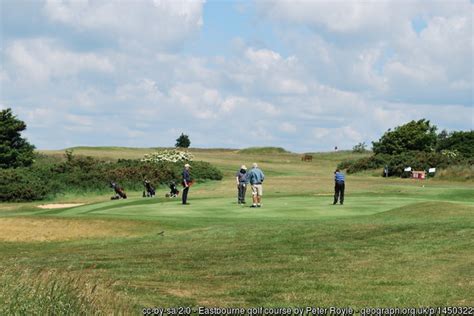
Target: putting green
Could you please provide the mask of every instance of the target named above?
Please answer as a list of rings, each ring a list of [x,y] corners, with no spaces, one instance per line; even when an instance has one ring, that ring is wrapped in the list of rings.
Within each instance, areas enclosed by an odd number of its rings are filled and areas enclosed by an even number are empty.
[[[232,198],[198,198],[190,200],[191,205],[182,205],[179,199],[168,200],[163,198],[147,199],[134,199],[111,201],[58,210],[50,210],[36,213],[43,215],[66,216],[102,216],[123,218],[124,217],[136,219],[159,220],[165,217],[200,218],[227,219],[239,218],[258,219],[278,219],[289,220],[293,219],[316,220],[328,218],[349,217],[374,214],[415,203],[432,200],[427,198],[413,196],[379,195],[358,195],[347,197],[344,205],[332,205],[332,196],[285,196],[281,197],[275,196],[264,198],[262,208],[250,208],[251,204],[239,205]],[[466,201],[467,205],[473,202]]]

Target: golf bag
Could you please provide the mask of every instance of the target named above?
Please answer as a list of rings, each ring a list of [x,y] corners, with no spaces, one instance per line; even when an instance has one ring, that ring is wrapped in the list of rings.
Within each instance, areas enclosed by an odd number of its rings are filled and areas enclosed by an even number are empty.
[[[127,196],[123,188],[122,188],[117,184],[115,182],[111,182],[111,187],[114,189],[115,195],[110,198],[113,200],[119,199],[121,198],[126,199],[127,197]]]
[[[166,197],[170,197],[173,198],[178,196],[179,194],[179,190],[178,190],[175,182],[171,182],[169,186],[170,189],[170,193],[166,194]]]
[[[143,191],[143,197],[153,197],[155,194],[155,189],[148,180],[145,180],[144,183],[145,191]]]

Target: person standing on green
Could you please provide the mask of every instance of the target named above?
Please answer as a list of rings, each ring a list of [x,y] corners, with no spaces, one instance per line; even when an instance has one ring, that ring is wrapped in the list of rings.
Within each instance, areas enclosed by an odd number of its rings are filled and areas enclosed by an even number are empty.
[[[182,182],[184,189],[183,188],[182,199],[182,204],[185,205],[189,205],[189,203],[187,203],[187,199],[189,188],[191,184],[190,168],[191,166],[190,165],[186,163],[184,166],[184,169],[182,173],[183,180]]]
[[[264,180],[264,174],[261,169],[258,168],[258,164],[257,163],[253,163],[253,168],[249,171],[248,176],[248,181],[250,182],[252,190],[253,200],[252,208],[259,207],[261,207],[261,202],[263,193],[263,189],[262,184]]]
[[[341,205],[343,205],[344,201],[345,181],[344,173],[343,175],[338,168],[337,170],[336,168],[335,175],[335,189],[334,200],[333,205],[337,203],[339,199]]]
[[[245,204],[245,197],[247,184],[249,183],[248,179],[247,168],[245,165],[242,165],[240,169],[236,174],[236,178],[238,193],[238,204]]]

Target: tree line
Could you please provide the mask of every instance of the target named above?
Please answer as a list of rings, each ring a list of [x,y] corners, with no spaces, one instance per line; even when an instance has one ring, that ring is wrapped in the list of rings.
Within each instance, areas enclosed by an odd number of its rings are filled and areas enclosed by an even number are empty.
[[[438,128],[428,120],[421,119],[417,121],[413,120],[405,124],[386,131],[378,141],[372,142],[373,147],[371,156],[362,158],[345,160],[337,166],[341,169],[346,169],[348,173],[353,173],[365,170],[381,168],[388,169],[388,176],[409,176],[403,171],[407,167],[411,167],[418,170],[426,170],[431,167],[440,168],[445,168],[455,165],[461,165],[472,166],[474,162],[474,131],[454,131],[449,133],[445,130],[437,133]],[[360,143],[353,148],[353,152],[365,152],[365,143]]]

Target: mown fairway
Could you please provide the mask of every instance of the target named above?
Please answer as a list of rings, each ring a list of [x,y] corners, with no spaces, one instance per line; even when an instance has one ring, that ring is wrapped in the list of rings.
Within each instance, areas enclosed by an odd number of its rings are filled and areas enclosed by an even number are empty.
[[[35,207],[39,204],[0,204],[0,269],[0,313],[28,311],[50,312],[52,303],[63,304],[61,311],[74,311],[139,314],[143,306],[327,306],[331,305],[356,307],[375,306],[465,306],[474,304],[474,184],[470,182],[419,181],[381,178],[368,174],[347,176],[345,205],[331,205],[333,188],[332,172],[339,161],[352,155],[348,153],[316,154],[312,163],[302,163],[298,154],[242,154],[228,150],[195,150],[196,159],[208,161],[224,170],[224,181],[197,184],[190,189],[189,206],[181,206],[179,200],[163,198],[167,188],[159,188],[156,199],[141,199],[141,192],[131,192],[128,200],[110,201],[107,196],[66,195],[53,202],[81,202],[90,204],[67,209],[46,210]],[[262,209],[237,206],[234,174],[242,162],[250,166],[256,160],[266,174]],[[82,148],[74,152],[100,157],[139,158],[150,149]]]

